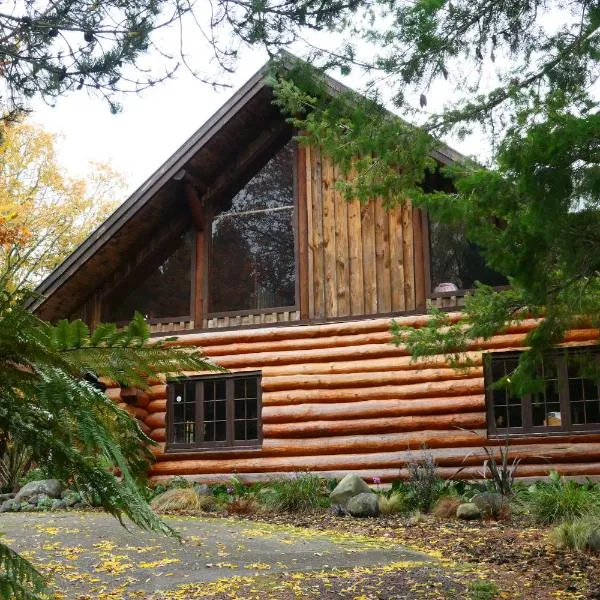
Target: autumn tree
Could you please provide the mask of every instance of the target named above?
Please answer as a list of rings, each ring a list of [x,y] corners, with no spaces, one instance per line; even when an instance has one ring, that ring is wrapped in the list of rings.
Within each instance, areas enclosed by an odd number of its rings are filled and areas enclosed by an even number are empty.
[[[86,179],[71,177],[60,163],[56,154],[55,136],[27,122],[4,124],[0,138],[0,215],[16,235],[0,245],[0,271],[11,273],[10,285],[14,288],[37,282],[69,255],[116,207],[124,190],[124,180],[107,164],[94,164]]]

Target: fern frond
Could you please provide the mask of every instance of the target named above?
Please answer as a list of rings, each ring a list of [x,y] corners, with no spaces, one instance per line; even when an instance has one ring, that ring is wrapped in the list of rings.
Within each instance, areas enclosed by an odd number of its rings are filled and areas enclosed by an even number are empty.
[[[44,579],[30,562],[4,544],[0,543],[0,598],[9,598],[17,600],[42,600],[40,594],[46,591],[46,585]]]

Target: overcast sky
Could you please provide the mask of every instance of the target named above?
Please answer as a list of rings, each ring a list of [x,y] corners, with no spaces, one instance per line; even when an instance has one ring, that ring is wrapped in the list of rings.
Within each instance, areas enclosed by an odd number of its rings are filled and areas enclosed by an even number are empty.
[[[245,51],[238,62],[236,72],[224,79],[232,88],[218,91],[194,78],[189,72],[181,70],[175,79],[166,81],[140,94],[122,96],[119,100],[124,108],[117,116],[110,113],[107,103],[101,98],[90,96],[84,91],[72,93],[59,99],[53,108],[39,101],[34,103],[31,120],[45,129],[60,135],[57,145],[61,161],[73,175],[84,176],[90,161],[109,162],[127,181],[127,194],[132,192],[148,177],[214,113],[268,58],[262,51]],[[456,149],[466,154],[482,155],[485,151],[480,140],[472,139],[461,143],[456,140],[446,140]],[[429,110],[441,107],[449,91],[440,88],[430,95]],[[335,72],[333,75],[354,89],[360,89],[364,82],[358,72],[345,79]],[[207,54],[206,48],[199,46],[195,60]]]

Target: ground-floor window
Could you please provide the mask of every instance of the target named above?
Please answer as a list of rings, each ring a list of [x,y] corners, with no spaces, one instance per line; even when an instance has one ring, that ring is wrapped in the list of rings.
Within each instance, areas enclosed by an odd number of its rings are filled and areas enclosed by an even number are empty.
[[[562,349],[545,357],[538,366],[538,376],[541,382],[539,391],[516,396],[506,387],[495,388],[493,384],[509,376],[516,369],[520,353],[494,353],[487,356],[485,372],[488,421],[488,431],[491,436],[523,434],[600,431],[600,390],[597,378],[600,371],[600,349]]]
[[[260,373],[251,373],[198,377],[187,379],[169,384],[168,427],[168,436],[169,448],[199,448],[253,446],[261,444],[261,406]]]

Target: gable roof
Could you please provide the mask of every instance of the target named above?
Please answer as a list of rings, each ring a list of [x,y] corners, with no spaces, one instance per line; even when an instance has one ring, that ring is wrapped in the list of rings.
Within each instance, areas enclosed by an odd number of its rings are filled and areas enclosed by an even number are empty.
[[[158,169],[83,242],[39,284],[29,308],[48,320],[69,315],[112,273],[123,256],[131,256],[162,225],[173,220],[183,204],[181,182],[186,173],[192,174],[195,182],[207,188],[214,184],[222,170],[235,163],[240,150],[262,138],[263,144],[282,142],[289,138],[292,132],[279,111],[272,103],[273,95],[267,80],[270,63],[266,63]],[[444,165],[459,160],[463,155],[442,144],[432,156]],[[349,91],[347,87],[329,76],[325,76],[325,84],[332,95]],[[258,166],[257,161],[264,160],[258,151],[254,161],[246,161],[245,170]],[[289,66],[301,59],[288,55]],[[229,188],[231,195],[238,190]]]

